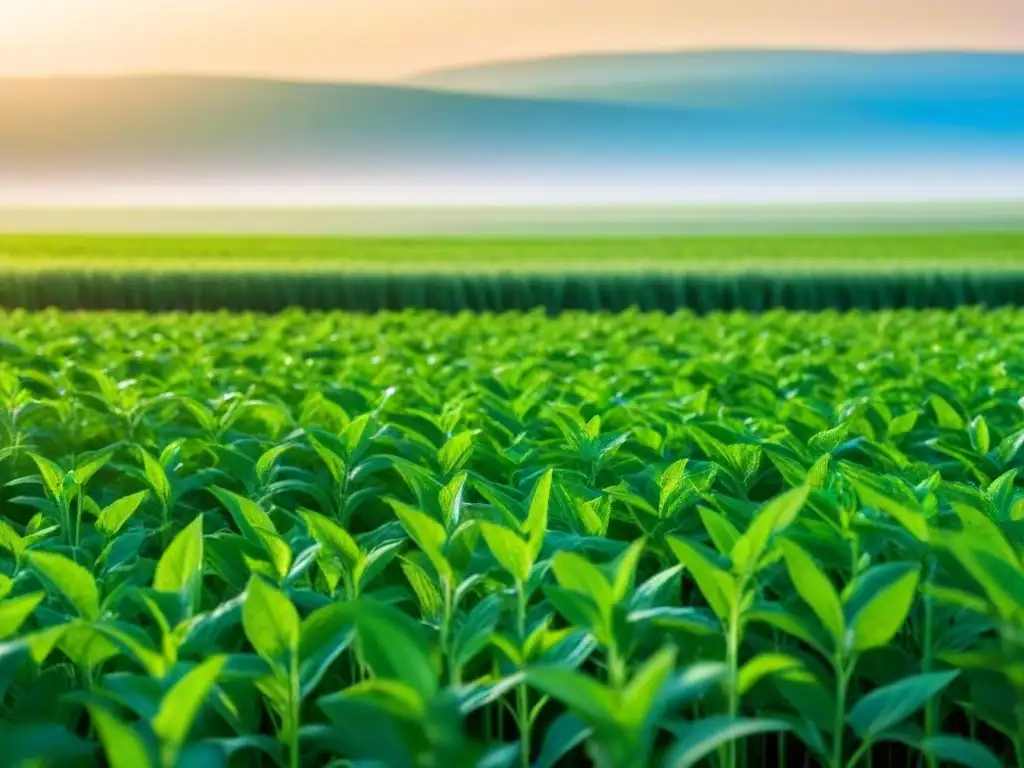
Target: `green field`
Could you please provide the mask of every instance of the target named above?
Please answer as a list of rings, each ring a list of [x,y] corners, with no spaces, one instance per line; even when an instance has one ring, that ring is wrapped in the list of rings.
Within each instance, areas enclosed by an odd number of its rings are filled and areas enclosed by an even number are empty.
[[[282,272],[337,271],[369,273],[462,273],[527,272],[532,273],[681,271],[699,273],[773,272],[869,272],[995,270],[1024,270],[1024,232],[980,233],[773,235],[657,237],[454,237],[416,238],[120,236],[46,236],[0,235],[0,272],[81,271],[139,271],[188,272],[201,271]]]
[[[795,765],[1024,767],[1024,412],[1024,311],[963,308],[950,311],[711,314],[446,315],[414,311],[366,316],[295,311],[277,315],[0,312],[0,762],[4,765],[147,766],[601,766],[608,768]],[[149,258],[180,258],[166,240]],[[58,258],[81,263],[79,245]],[[91,245],[123,254],[116,240]]]

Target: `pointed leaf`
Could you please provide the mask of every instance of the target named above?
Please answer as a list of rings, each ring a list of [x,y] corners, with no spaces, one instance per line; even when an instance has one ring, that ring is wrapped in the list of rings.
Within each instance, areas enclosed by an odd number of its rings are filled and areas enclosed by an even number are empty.
[[[481,521],[479,525],[488,547],[500,565],[505,570],[519,583],[525,583],[529,578],[533,563],[527,543],[511,530],[497,524]]]
[[[45,597],[45,592],[35,592],[0,601],[0,640],[4,640],[15,635],[22,625],[35,610]]]
[[[679,739],[679,743],[671,749],[665,762],[666,768],[688,768],[698,763],[722,745],[753,735],[772,732],[781,732],[790,730],[789,724],[781,720],[763,719],[752,719],[719,715],[687,723],[681,727],[672,729]]]
[[[805,485],[786,492],[770,501],[759,511],[751,524],[732,549],[731,555],[736,569],[743,574],[750,574],[755,571],[772,535],[784,529],[793,521],[807,499],[809,489]]]
[[[540,556],[548,526],[551,486],[552,488],[553,470],[549,469],[543,474],[534,487],[529,504],[523,532],[527,537],[531,555],[531,560],[535,560]]]
[[[59,554],[46,552],[35,552],[28,555],[29,561],[35,570],[58,589],[79,614],[83,618],[94,621],[100,616],[99,592],[94,578],[86,569],[69,559]]]
[[[839,597],[830,581],[806,552],[793,542],[783,539],[780,543],[790,578],[802,600],[812,609],[824,627],[829,631],[837,648],[843,646],[845,634],[845,621],[841,603]]]
[[[156,764],[143,737],[129,725],[101,706],[87,705],[89,713],[102,745],[110,768],[150,768]]]
[[[176,535],[158,561],[153,580],[153,588],[157,591],[181,595],[194,610],[198,607],[204,566],[203,525],[203,516],[202,513]]]
[[[879,566],[860,576],[870,594],[862,606],[852,615],[850,625],[853,635],[853,650],[862,651],[887,645],[904,624],[915,597],[919,578],[918,567],[905,567],[901,569],[898,564],[890,564],[898,567]],[[870,572],[885,568],[894,576],[891,580],[871,579]]]
[[[148,491],[143,491],[122,498],[114,502],[102,510],[95,524],[96,529],[103,533],[105,537],[110,538],[114,536],[136,511],[148,495]]]
[[[889,685],[878,688],[860,699],[848,713],[847,722],[863,740],[874,740],[890,728],[900,723],[915,713],[930,699],[940,694],[958,675],[958,671],[947,671],[909,676]]]
[[[227,660],[227,656],[219,655],[207,659],[192,669],[170,689],[161,703],[157,714],[151,723],[153,730],[165,745],[170,745],[174,755],[178,753],[185,742],[197,715],[207,699]]]
[[[300,634],[300,619],[295,607],[285,595],[269,585],[260,576],[252,576],[247,587],[245,603],[242,612],[242,623],[247,638],[255,651],[271,665],[281,665],[283,657],[298,650]]]

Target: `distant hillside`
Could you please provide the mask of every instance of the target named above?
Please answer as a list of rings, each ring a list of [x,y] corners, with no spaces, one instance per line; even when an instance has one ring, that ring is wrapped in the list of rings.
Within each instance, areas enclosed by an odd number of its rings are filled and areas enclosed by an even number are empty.
[[[913,53],[861,53],[814,51],[708,51],[698,52],[591,55],[505,62],[436,71],[408,79],[410,84],[445,90],[518,96],[639,102],[698,106],[809,105],[851,106],[949,104],[1006,107],[1019,116],[1024,107],[1024,54],[941,52]]]
[[[956,54],[880,56],[768,52],[590,57],[497,65],[427,75],[403,86],[297,83],[190,77],[0,80],[0,186],[93,177],[120,183],[175,179],[197,184],[255,181],[403,183],[413,178],[428,189],[459,183],[500,188],[514,183],[543,190],[572,178],[611,189],[626,183],[698,186],[726,174],[739,178],[752,169],[792,171],[833,184],[843,181],[842,169],[876,166],[905,181],[905,167],[956,166],[961,176],[976,167],[1007,169],[1024,167],[1024,56]]]

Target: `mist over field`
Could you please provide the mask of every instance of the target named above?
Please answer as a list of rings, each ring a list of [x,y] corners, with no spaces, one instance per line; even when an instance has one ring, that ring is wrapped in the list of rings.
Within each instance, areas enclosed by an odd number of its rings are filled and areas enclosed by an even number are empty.
[[[633,204],[1008,199],[1024,197],[1024,54],[874,54],[750,51],[567,57],[426,73],[399,84],[309,83],[177,76],[0,80],[0,204],[201,205]]]

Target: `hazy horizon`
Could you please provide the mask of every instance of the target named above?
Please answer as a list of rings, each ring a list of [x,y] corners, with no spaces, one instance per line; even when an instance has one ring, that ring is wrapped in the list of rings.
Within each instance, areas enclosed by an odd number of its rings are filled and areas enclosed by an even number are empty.
[[[712,6],[693,0],[562,0],[556,9],[546,0],[385,0],[369,5],[312,0],[0,0],[0,205],[215,206],[711,205],[745,203],[861,203],[1023,199],[1024,195],[1024,3],[1008,0],[728,0]]]

